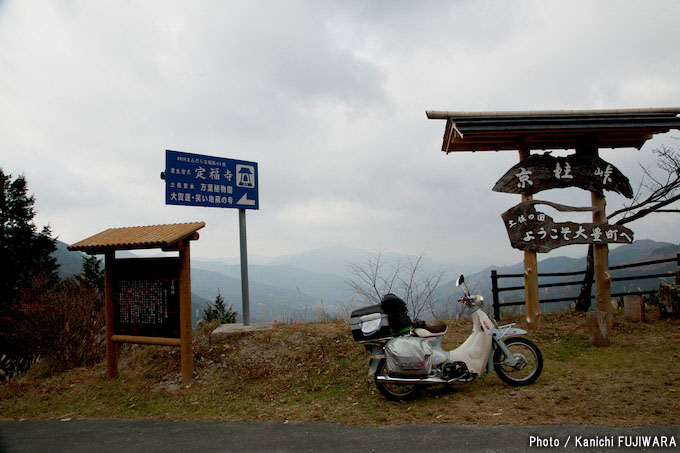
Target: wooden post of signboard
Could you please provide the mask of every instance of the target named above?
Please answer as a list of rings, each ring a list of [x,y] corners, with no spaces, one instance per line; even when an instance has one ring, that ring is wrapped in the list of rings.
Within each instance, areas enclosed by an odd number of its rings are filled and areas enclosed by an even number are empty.
[[[537,258],[536,251],[524,250],[524,277],[525,299],[525,306],[527,323],[530,330],[538,330],[540,327],[540,306],[538,281]],[[527,159],[530,155],[530,149],[522,143],[519,150],[520,161]],[[522,194],[522,201],[529,200],[533,200],[533,196]]]
[[[105,301],[106,345],[107,369],[107,376],[110,380],[118,376],[118,344],[113,341],[114,329],[114,272],[115,250],[108,250],[105,254]]]
[[[595,297],[597,310],[606,313],[607,323],[609,330],[613,325],[613,318],[611,300],[611,277],[609,272],[608,255],[608,245],[605,243],[601,244],[593,243],[594,277],[596,288],[596,292]],[[603,193],[591,192],[591,202],[593,210],[592,217],[594,224],[607,224],[606,207],[606,201]],[[576,148],[576,153],[597,158],[599,153],[596,141],[592,140],[584,143],[580,146]]]
[[[191,313],[191,286],[190,263],[190,241],[188,238],[179,241],[179,245],[180,267],[179,271],[180,291],[180,332],[181,342],[180,346],[181,354],[181,367],[182,381],[185,385],[190,382],[193,376],[192,334]]]
[[[596,288],[596,304],[597,310],[607,313],[607,324],[611,330],[613,323],[613,318],[611,300],[611,279],[609,271],[608,256],[608,244],[593,244],[594,273]],[[593,211],[593,223],[599,224],[603,224],[607,223],[607,218],[605,212],[606,202],[604,196],[591,192],[592,206],[597,209]]]

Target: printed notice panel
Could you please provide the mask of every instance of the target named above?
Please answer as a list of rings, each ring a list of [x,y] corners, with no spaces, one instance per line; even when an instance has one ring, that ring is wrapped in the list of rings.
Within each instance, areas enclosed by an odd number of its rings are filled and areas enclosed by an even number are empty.
[[[180,259],[175,257],[167,258],[144,258],[116,259],[114,263],[114,330],[115,334],[155,337],[180,338],[179,295],[180,295],[179,272]]]
[[[248,209],[259,209],[258,184],[258,170],[257,163],[245,161],[166,150],[166,168],[165,172],[166,192],[166,204],[177,205],[229,208]]]

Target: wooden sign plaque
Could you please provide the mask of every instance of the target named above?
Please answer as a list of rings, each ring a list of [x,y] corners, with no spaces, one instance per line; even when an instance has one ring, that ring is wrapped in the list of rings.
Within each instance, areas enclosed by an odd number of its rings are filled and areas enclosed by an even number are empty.
[[[513,207],[501,215],[505,224],[512,247],[521,250],[529,250],[541,253],[546,253],[561,246],[573,244],[592,244],[629,243],[633,242],[633,232],[628,228],[617,225],[567,222],[557,223],[549,216],[544,213],[536,211],[534,204],[547,204],[561,211],[591,211],[591,208],[572,207],[539,200],[527,200]]]
[[[496,183],[492,190],[500,192],[529,195],[545,190],[556,188],[577,187],[601,194],[606,190],[617,192],[628,198],[632,198],[633,191],[628,179],[617,168],[600,158],[573,154],[566,157],[553,157],[548,154],[530,156],[514,166],[503,175]]]

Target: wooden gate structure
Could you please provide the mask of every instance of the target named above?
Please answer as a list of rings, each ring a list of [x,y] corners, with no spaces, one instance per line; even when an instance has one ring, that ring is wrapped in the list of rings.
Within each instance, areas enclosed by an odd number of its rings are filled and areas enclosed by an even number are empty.
[[[193,376],[191,302],[190,241],[199,239],[197,231],[205,226],[204,222],[143,226],[109,229],[69,246],[70,251],[82,251],[91,255],[105,254],[105,293],[107,377],[113,380],[118,374],[118,343],[134,343],[173,346],[179,346],[181,353],[181,373],[183,383],[188,383]],[[179,257],[150,258],[116,258],[116,250],[158,249],[165,251],[179,251]]]
[[[496,184],[494,190],[520,194],[523,202],[502,215],[513,246],[524,250],[524,281],[526,314],[529,328],[538,329],[540,325],[540,314],[537,261],[536,254],[569,243],[593,243],[597,310],[605,312],[611,324],[611,280],[608,262],[608,243],[632,242],[632,232],[607,224],[605,190],[613,190],[632,197],[632,190],[626,178],[611,165],[599,158],[599,148],[641,148],[653,135],[680,128],[680,108],[650,108],[645,109],[481,112],[426,111],[427,118],[446,120],[442,148],[445,153],[469,151],[519,151],[519,164],[508,171]],[[574,208],[543,201],[533,200],[533,194],[542,190],[561,187],[578,187],[591,192],[591,207]],[[534,205],[542,203],[550,205],[559,210],[574,211],[592,211],[592,224],[544,224],[527,222],[545,214],[534,211]],[[572,150],[576,153],[565,158],[552,158],[546,155],[530,155],[535,150]]]

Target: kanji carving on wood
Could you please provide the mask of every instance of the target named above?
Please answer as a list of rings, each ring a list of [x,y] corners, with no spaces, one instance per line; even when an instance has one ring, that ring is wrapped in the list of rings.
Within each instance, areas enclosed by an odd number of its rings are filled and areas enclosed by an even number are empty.
[[[541,191],[554,188],[577,187],[601,194],[606,190],[617,192],[628,198],[633,197],[633,191],[628,179],[615,167],[611,164],[598,157],[590,157],[574,154],[564,157],[553,157],[547,153],[540,155],[533,155],[514,166],[499,179],[493,188],[494,191],[501,192],[530,195]]]
[[[539,200],[527,200],[513,207],[501,215],[505,224],[512,247],[521,250],[531,250],[541,253],[545,253],[562,246],[572,244],[586,244],[631,243],[633,239],[633,233],[630,229],[617,225],[567,222],[555,223],[553,218],[535,209],[535,204],[545,204],[551,206],[560,211],[590,211],[594,208],[586,207],[572,207]]]

